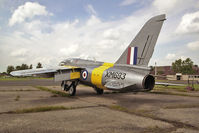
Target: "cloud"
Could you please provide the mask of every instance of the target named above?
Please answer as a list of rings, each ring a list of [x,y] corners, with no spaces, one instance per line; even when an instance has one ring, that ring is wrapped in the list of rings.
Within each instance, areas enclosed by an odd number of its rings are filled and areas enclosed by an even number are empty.
[[[185,60],[188,58],[185,56],[180,56],[180,59]]]
[[[199,50],[199,41],[194,41],[196,42],[191,42],[187,44],[187,47],[191,50],[195,51]]]
[[[14,24],[18,23],[18,26],[14,27],[9,27],[9,33],[0,35],[0,51],[1,64],[0,69],[2,70],[6,68],[8,64],[18,65],[22,63],[33,64],[37,64],[38,62],[42,62],[43,66],[50,65],[56,66],[61,60],[72,57],[84,57],[82,58],[94,57],[98,60],[102,61],[111,62],[115,62],[136,35],[147,20],[156,15],[160,12],[152,5],[148,6],[140,9],[141,10],[136,11],[121,19],[107,20],[100,18],[90,7],[90,17],[85,20],[78,19],[72,20],[52,21],[38,18],[36,19],[30,17],[23,17],[23,23],[19,23],[17,20]],[[157,51],[155,48],[155,50],[158,54],[156,55],[157,57],[158,64],[166,65],[171,64],[172,59],[180,58],[184,53],[183,49],[179,50],[182,46],[176,45],[176,41],[184,44],[184,42],[180,42],[182,38],[176,38],[173,31],[177,27],[178,23],[176,21],[181,17],[177,16],[176,20],[168,19],[163,26],[162,30],[158,39],[157,45],[162,44],[167,45],[172,47],[168,48],[165,48]],[[194,57],[190,52],[190,56],[188,54],[184,56],[191,57]],[[26,49],[28,50],[21,50],[20,52],[19,48]],[[31,19],[27,22],[26,19]],[[178,49],[179,51],[175,53]],[[154,59],[152,57],[152,62]],[[11,54],[7,54],[11,52]],[[177,53],[180,51],[181,53]]]
[[[199,3],[198,0],[185,0],[187,1],[179,0],[154,0],[153,5],[153,6],[159,10],[159,12],[162,12],[167,14],[168,15],[174,15],[182,12],[183,11],[190,9],[197,9],[199,7]]]
[[[127,6],[135,3],[137,1],[135,0],[123,0],[120,4],[120,6]]]
[[[79,45],[77,44],[72,44],[67,48],[63,48],[59,50],[59,51],[62,57],[63,56],[69,56],[73,54],[79,49]]]
[[[199,33],[199,11],[192,13],[188,13],[184,15],[183,16],[181,21],[176,30],[176,33],[181,34],[197,33]]]
[[[166,57],[166,59],[171,60],[175,59],[176,58],[176,54],[174,54],[168,53]]]
[[[28,53],[28,49],[22,48],[20,49],[19,49],[12,51],[10,55],[16,57],[25,57]]]
[[[178,1],[179,0],[166,0],[168,1],[162,0],[155,0],[153,3],[153,5],[159,9],[160,10],[169,11],[173,10],[173,9]]]
[[[13,13],[10,19],[9,20],[9,26],[12,26],[16,24],[16,23],[20,23],[24,22],[27,18],[31,19],[32,18],[35,16],[39,16],[42,15],[44,16],[51,15],[53,14],[46,11],[46,7],[39,4],[40,3],[30,2],[26,2],[25,4],[18,7]]]
[[[96,25],[101,23],[101,20],[94,15],[93,14],[87,22],[87,25],[90,26]]]
[[[107,29],[109,30],[104,31],[103,35],[105,38],[114,40],[119,38],[120,34],[118,30],[111,29]]]
[[[91,4],[88,4],[86,9],[87,9],[88,12],[93,15],[97,15],[97,13]]]
[[[5,68],[7,63],[13,64],[13,65],[22,63],[33,64],[37,64],[37,62],[42,62],[43,65],[56,65],[62,60],[72,57],[95,57],[98,61],[115,62],[132,40],[139,31],[143,25],[153,14],[150,10],[147,10],[133,14],[118,20],[111,20],[105,21],[93,14],[85,21],[77,19],[72,21],[67,20],[63,21],[52,22],[44,19],[36,20],[26,21],[20,24],[14,29],[15,31],[10,33],[9,36],[1,36],[0,39],[0,47],[3,51],[2,56],[6,57],[6,59],[1,60],[5,66],[0,66]],[[13,51],[18,47],[29,49],[28,54],[23,62],[17,58],[13,56],[7,56],[5,51]],[[1,45],[2,44],[7,44],[6,46]]]
[[[134,24],[143,21],[141,17],[135,22],[132,17],[126,18],[122,20],[116,21],[108,21],[104,22],[99,18],[94,15],[91,15],[90,18],[83,22],[77,19],[73,21],[65,21],[53,23],[49,23],[45,20],[34,20],[29,22],[25,22],[16,27],[14,32],[11,32],[8,36],[4,36],[0,35],[0,48],[4,51],[0,53],[6,59],[0,59],[5,68],[6,64],[10,64],[17,65],[23,63],[32,64],[36,64],[41,61],[44,66],[49,65],[56,65],[62,60],[72,57],[94,57],[98,60],[112,62],[114,62],[122,51],[125,49],[132,39],[132,30],[138,31],[135,29],[141,28]],[[9,51],[15,51],[9,55],[5,54]],[[18,48],[22,48],[22,50],[15,50]],[[45,32],[46,30],[50,30],[50,32]],[[23,56],[23,60],[21,59]]]

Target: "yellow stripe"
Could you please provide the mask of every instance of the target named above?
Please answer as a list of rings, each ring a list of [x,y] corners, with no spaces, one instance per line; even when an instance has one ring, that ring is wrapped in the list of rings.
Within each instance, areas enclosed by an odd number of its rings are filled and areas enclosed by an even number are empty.
[[[96,68],[92,71],[91,79],[91,83],[99,87],[100,88],[104,87],[103,86],[102,83],[102,79],[103,73],[104,71],[111,67],[113,67],[114,64],[112,63],[104,63],[103,65]]]
[[[64,65],[64,67],[70,68],[74,69],[72,68],[79,68],[75,66]]]
[[[72,72],[70,74],[70,79],[76,79],[80,78],[80,72],[74,72],[74,69],[79,67],[73,66],[65,65],[63,66],[71,69],[72,69]]]
[[[70,75],[70,79],[76,79],[80,78],[80,72],[71,72]]]

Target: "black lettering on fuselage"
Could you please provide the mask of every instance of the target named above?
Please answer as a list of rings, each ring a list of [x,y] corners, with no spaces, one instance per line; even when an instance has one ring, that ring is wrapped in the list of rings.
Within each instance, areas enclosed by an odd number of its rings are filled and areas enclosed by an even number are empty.
[[[110,78],[116,79],[120,79],[124,80],[126,76],[126,73],[114,71],[106,71],[105,77]]]

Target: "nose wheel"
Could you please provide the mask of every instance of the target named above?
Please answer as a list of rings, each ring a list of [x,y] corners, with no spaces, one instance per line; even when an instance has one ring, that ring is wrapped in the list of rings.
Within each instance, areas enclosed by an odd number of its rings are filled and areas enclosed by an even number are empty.
[[[70,96],[75,96],[76,92],[76,87],[78,83],[78,81],[62,81],[61,86],[62,90],[67,91],[68,91]]]

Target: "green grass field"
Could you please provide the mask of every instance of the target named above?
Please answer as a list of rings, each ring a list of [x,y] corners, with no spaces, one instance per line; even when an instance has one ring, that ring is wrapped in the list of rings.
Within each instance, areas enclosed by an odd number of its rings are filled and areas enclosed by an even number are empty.
[[[154,90],[158,90],[171,89],[178,91],[184,92],[189,91],[185,88],[189,85],[183,86],[165,86],[159,85],[155,85]],[[199,84],[194,84],[195,91],[199,91]]]

